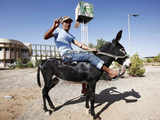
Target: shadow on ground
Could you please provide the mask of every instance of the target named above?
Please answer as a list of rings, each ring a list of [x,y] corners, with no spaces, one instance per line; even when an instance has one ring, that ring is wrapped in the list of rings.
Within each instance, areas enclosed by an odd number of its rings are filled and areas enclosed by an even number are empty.
[[[120,92],[117,90],[116,89],[118,88],[114,87],[110,87],[112,88],[108,88],[102,91],[98,94],[96,94],[95,99],[95,103],[99,103],[95,106],[95,108],[103,104],[107,104],[96,114],[96,116],[100,116],[100,114],[104,111],[112,104],[121,100],[123,100],[127,103],[131,103],[135,102],[141,97],[140,94],[133,89],[129,90],[131,91]],[[55,110],[56,111],[57,111],[63,107],[69,105],[75,104],[83,102],[85,102],[85,96],[80,96],[76,97],[72,99],[68,100],[68,101],[61,105],[56,107]],[[126,97],[130,97],[129,96],[135,97],[133,99],[129,99]]]

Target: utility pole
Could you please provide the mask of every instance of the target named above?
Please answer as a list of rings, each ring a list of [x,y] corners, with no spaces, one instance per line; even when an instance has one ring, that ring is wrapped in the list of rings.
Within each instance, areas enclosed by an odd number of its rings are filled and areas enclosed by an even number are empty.
[[[137,14],[128,14],[128,42],[129,46],[128,44],[129,52],[128,52],[130,56],[131,53],[131,31],[130,22],[130,18],[131,16],[136,17],[140,15]]]

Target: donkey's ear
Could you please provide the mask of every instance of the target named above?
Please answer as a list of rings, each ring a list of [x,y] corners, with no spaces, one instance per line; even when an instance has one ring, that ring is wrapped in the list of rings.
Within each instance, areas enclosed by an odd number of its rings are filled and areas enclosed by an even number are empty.
[[[120,30],[117,34],[116,38],[112,40],[112,44],[113,43],[115,44],[119,42],[122,36],[122,30]]]

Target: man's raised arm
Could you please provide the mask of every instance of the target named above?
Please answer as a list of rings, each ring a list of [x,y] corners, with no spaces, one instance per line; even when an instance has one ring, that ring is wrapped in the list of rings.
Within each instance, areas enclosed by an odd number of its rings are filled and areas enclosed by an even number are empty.
[[[59,26],[60,22],[57,18],[54,22],[54,23],[50,29],[49,28],[48,32],[45,33],[44,38],[46,40],[54,36],[53,32],[54,32],[57,27]]]

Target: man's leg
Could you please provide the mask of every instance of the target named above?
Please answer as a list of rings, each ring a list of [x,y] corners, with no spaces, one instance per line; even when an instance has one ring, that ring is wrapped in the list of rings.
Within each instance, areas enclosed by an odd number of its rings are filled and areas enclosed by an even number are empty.
[[[78,61],[85,61],[89,62],[93,65],[99,69],[104,71],[108,73],[108,74],[111,79],[117,77],[119,73],[118,72],[118,71],[113,70],[104,65],[104,61],[103,61],[96,56],[92,54],[84,52],[82,52],[78,54],[74,54],[73,60]],[[82,85],[82,89],[81,93],[85,95],[87,91],[86,90],[86,85],[84,82]]]
[[[82,88],[81,93],[85,95],[86,95],[87,91],[87,84],[86,83],[82,83]]]

